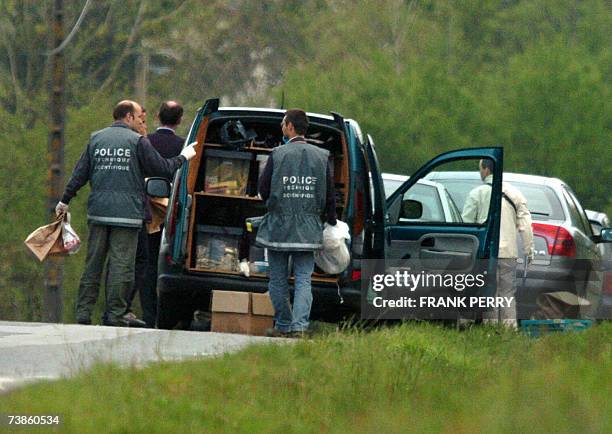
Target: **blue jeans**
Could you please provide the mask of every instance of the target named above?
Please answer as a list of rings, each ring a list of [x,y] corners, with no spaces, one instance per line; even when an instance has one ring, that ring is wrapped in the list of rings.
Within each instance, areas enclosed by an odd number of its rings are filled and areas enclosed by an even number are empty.
[[[275,312],[275,328],[281,332],[304,331],[308,329],[312,299],[311,276],[314,270],[314,256],[312,251],[277,251],[269,250],[268,255],[270,271],[269,286],[269,292]],[[295,279],[293,309],[290,303],[290,299],[288,279],[289,275],[288,259],[291,255],[293,262],[293,273]]]

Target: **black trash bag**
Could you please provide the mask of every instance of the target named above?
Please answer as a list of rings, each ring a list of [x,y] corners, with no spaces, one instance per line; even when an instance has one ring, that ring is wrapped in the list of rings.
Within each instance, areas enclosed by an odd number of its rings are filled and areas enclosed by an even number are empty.
[[[276,136],[272,134],[269,133],[268,132],[262,140],[255,139],[254,144],[254,146],[262,148],[266,148],[270,149],[281,145],[282,143],[280,136]]]
[[[255,139],[256,135],[255,131],[251,129],[247,131],[241,121],[237,120],[231,120],[223,124],[220,131],[221,144],[225,145],[227,147],[235,149],[239,149],[243,147],[248,143]]]

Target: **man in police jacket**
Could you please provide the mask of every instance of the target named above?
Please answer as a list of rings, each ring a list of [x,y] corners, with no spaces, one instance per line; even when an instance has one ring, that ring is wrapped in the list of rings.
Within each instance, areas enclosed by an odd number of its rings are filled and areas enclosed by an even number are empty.
[[[132,285],[138,234],[143,224],[145,191],[144,178],[148,176],[161,176],[169,178],[187,160],[195,155],[194,143],[184,148],[179,156],[169,159],[163,159],[146,138],[137,133],[142,122],[142,107],[133,101],[125,100],[117,104],[113,112],[114,124],[92,134],[86,148],[80,158],[65,189],[62,199],[56,206],[56,214],[67,212],[69,202],[88,181],[92,185],[88,201],[88,225],[89,231],[86,264],[80,283],[76,305],[76,319],[79,324],[90,324],[92,311],[98,298],[100,282],[105,262],[107,262],[105,325],[118,326],[143,326],[143,322],[126,315],[126,297]]]
[[[269,210],[258,229],[257,242],[267,248],[270,269],[269,290],[275,313],[275,327],[267,333],[271,336],[301,335],[308,331],[310,313],[312,302],[311,277],[314,267],[314,251],[322,248],[323,217],[331,226],[336,224],[334,181],[328,151],[306,142],[305,135],[309,124],[305,111],[297,109],[287,110],[281,124],[282,131],[287,143],[273,150],[262,173],[259,183],[259,191]],[[288,283],[288,257],[292,257],[295,282],[294,301],[291,307]]]

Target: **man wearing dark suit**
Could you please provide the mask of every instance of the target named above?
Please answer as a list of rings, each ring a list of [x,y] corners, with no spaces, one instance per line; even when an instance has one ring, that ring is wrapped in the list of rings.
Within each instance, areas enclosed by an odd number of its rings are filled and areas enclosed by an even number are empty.
[[[144,226],[139,237],[138,249],[136,258],[135,281],[133,296],[138,292],[140,297],[144,320],[148,327],[155,327],[157,311],[157,294],[156,290],[157,270],[157,262],[161,238],[161,227],[151,228],[149,224]],[[161,126],[153,133],[147,136],[152,145],[164,158],[179,155],[183,147],[185,139],[174,132],[181,122],[183,113],[183,107],[175,101],[167,101],[162,103],[158,115]],[[147,229],[154,231],[149,234]]]
[[[175,134],[175,131],[181,122],[183,113],[183,108],[176,101],[169,101],[162,103],[158,115],[161,126],[153,133],[148,135],[148,138],[151,143],[164,158],[170,158],[165,155],[177,156],[181,152],[185,139]]]

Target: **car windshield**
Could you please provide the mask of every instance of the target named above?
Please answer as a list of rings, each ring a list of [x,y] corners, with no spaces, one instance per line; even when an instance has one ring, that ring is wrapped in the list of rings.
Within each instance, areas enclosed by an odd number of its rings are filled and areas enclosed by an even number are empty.
[[[387,179],[383,178],[383,182],[385,191],[385,194],[386,198],[390,197],[393,192],[402,185],[405,181]]]
[[[443,184],[449,193],[457,207],[460,211],[464,208],[464,203],[470,191],[477,186],[482,185],[482,181],[476,179],[470,180],[439,179],[434,180],[442,184]]]

